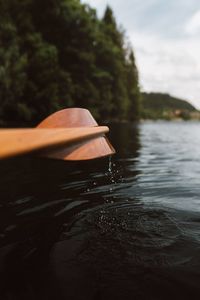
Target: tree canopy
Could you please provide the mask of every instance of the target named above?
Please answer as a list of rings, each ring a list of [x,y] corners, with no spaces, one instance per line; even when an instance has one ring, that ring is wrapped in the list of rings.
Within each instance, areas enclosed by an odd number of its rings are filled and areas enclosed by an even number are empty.
[[[179,99],[171,96],[169,94],[159,93],[142,93],[141,98],[142,96],[141,107],[142,105],[141,113],[141,117],[145,119],[173,119],[179,117],[177,118],[187,119],[194,118],[193,113],[196,113],[195,119],[197,117],[199,118],[199,115],[197,116],[197,111],[193,105],[184,100]]]
[[[82,3],[78,0],[0,0],[0,126],[29,126],[34,125],[46,116],[59,109],[75,106],[88,108],[97,119],[125,119],[134,120],[138,119],[139,98],[140,94],[138,80],[138,74],[133,51],[127,42],[125,34],[118,26],[111,8],[107,6],[102,20],[98,18],[95,10],[89,6]]]

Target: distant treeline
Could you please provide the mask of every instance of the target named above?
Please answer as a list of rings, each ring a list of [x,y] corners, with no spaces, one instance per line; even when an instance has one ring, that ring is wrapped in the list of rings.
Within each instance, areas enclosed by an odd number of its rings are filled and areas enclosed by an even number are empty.
[[[191,105],[191,104],[186,101],[173,97],[167,94],[159,93],[142,93],[141,96],[142,99],[141,103],[141,118],[146,119],[170,119],[177,118],[188,119],[193,118],[193,114],[198,111]]]
[[[137,120],[139,111],[139,99],[140,95],[138,81],[138,73],[135,62],[133,50],[127,41],[124,31],[118,27],[111,8],[107,6],[102,20],[98,18],[95,10],[77,0],[0,0],[0,122],[0,126],[27,126],[34,125],[52,112],[67,107],[84,107],[90,109],[97,119],[118,119]]]

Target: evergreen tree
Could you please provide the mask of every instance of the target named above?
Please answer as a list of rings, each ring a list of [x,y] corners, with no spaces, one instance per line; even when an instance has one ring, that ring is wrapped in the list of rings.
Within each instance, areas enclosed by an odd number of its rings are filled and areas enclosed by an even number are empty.
[[[95,11],[77,1],[72,0],[68,1],[64,0],[58,1],[36,1],[34,3],[34,22],[37,29],[41,31],[44,38],[50,43],[56,46],[58,50],[58,54],[60,65],[69,73],[72,80],[73,90],[72,96],[74,100],[74,105],[82,107],[89,107],[92,111],[96,107],[98,107],[98,100],[99,100],[97,87],[93,84],[93,74],[95,67],[95,38],[96,28],[98,23]]]
[[[47,115],[58,109],[74,106],[89,108],[96,118],[103,119],[136,119],[138,112],[138,100],[139,96],[138,75],[133,53],[127,55],[127,51],[124,34],[118,27],[111,8],[107,7],[101,20],[97,18],[96,11],[87,5],[81,4],[79,0],[0,0],[0,119],[1,125],[11,126],[34,125]]]
[[[127,88],[130,104],[129,103],[128,115],[128,119],[132,120],[136,120],[139,118],[140,108],[140,95],[139,86],[138,73],[135,62],[134,54],[132,50],[132,49],[129,48],[128,51],[129,52],[128,57],[126,69],[127,71]]]
[[[110,7],[108,6],[105,11],[104,16],[102,20],[103,24],[103,30],[107,47],[106,51],[107,50],[102,58],[102,64],[109,73],[112,79],[111,84],[112,106],[111,116],[117,118],[126,118],[127,114],[128,104],[129,101],[126,86],[126,77],[125,58],[123,46],[124,40],[123,33],[118,30],[114,16],[112,11]]]
[[[5,125],[5,120],[12,125],[12,123],[18,122],[22,120],[29,121],[31,117],[31,111],[23,101],[23,95],[27,79],[26,71],[27,65],[27,58],[26,53],[22,53],[22,51],[20,51],[19,40],[17,36],[17,30],[16,28],[7,14],[6,6],[3,11],[3,9],[0,11],[0,16],[1,20],[0,25],[0,109],[1,125]]]

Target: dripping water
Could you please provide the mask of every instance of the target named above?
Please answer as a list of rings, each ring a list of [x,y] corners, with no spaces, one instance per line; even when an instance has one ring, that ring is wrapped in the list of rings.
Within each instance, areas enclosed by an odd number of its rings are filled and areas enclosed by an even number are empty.
[[[108,171],[111,175],[112,171],[112,158],[113,157],[109,156],[109,162],[108,167]]]

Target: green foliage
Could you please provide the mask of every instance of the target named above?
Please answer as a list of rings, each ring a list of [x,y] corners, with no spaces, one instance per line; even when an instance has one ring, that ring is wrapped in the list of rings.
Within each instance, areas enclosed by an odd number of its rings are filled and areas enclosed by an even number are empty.
[[[138,73],[135,62],[134,54],[132,50],[130,47],[127,50],[128,57],[127,66],[127,81],[126,79],[127,85],[128,94],[130,101],[130,102],[128,110],[128,115],[130,120],[137,120],[139,117],[140,112],[141,108],[140,103],[140,92],[138,82],[139,82],[138,77]]]
[[[196,111],[196,110],[191,104],[186,101],[173,97],[167,94],[157,93],[142,93],[142,110],[141,117],[145,119],[167,119],[167,120],[175,118],[190,119],[190,114]]]
[[[75,106],[88,108],[97,119],[124,119],[137,120],[139,113],[139,101],[140,97],[138,81],[138,74],[132,49],[127,45],[124,33],[118,27],[111,8],[107,7],[102,19],[97,18],[96,11],[89,6],[83,4],[78,0],[5,0],[0,0],[0,121],[1,125],[10,126],[34,125],[46,116],[56,110],[67,107]]]
[[[20,49],[19,40],[17,36],[17,32],[16,28],[12,22],[6,19],[5,18],[4,22],[0,22],[0,115],[2,125],[6,121],[11,124],[19,120],[16,112],[17,108],[16,104],[21,103],[25,88],[27,77],[26,71],[27,65],[27,55],[21,52]]]
[[[24,95],[27,100],[27,104],[31,109],[33,113],[33,119],[37,122],[41,119],[55,110],[67,106],[72,105],[72,102],[70,92],[70,86],[71,82],[70,75],[59,67],[58,60],[58,55],[56,47],[43,41],[40,34],[34,33],[29,35],[26,41],[29,50],[28,55],[29,64],[27,70],[28,80],[26,88]]]

